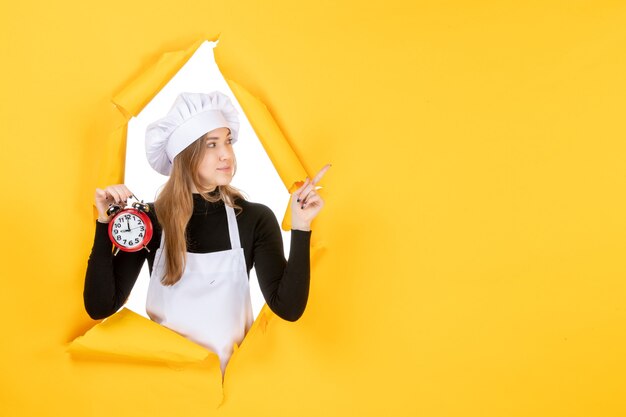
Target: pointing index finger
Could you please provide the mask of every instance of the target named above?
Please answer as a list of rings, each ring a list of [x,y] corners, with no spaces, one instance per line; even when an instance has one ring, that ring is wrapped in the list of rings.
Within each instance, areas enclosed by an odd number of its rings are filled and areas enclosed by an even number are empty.
[[[326,164],[316,175],[313,179],[312,182],[313,185],[316,185],[321,179],[327,170],[330,168],[331,164]]]

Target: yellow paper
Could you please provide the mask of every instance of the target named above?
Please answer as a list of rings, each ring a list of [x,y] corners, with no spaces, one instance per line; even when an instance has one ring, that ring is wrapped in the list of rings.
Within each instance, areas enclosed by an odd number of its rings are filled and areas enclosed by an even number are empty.
[[[192,342],[173,331],[127,309],[123,308],[91,329],[83,336],[77,338],[69,345],[67,351],[78,357],[107,357],[138,361],[161,362],[173,365],[195,364],[210,359],[210,364],[215,363],[219,368],[219,360],[216,354],[197,344]]]
[[[271,2],[194,0],[179,4],[151,1],[87,3],[69,0],[61,2],[4,2],[0,14],[2,147],[0,153],[2,264],[0,371],[0,416],[268,416],[589,417],[626,416],[625,385],[626,203],[624,96],[626,9],[621,1],[468,2]],[[334,165],[323,180],[325,204],[312,233],[328,245],[323,257],[312,262],[310,296],[305,314],[296,322],[287,322],[269,314],[248,334],[226,372],[222,400],[219,376],[201,365],[72,356],[65,346],[99,325],[86,314],[82,300],[85,266],[93,240],[93,188],[120,183],[124,177],[125,124],[183,64],[198,41],[218,37],[217,59],[222,73],[262,99],[305,170],[282,176],[286,187],[329,162]],[[168,68],[139,82],[159,62]]]

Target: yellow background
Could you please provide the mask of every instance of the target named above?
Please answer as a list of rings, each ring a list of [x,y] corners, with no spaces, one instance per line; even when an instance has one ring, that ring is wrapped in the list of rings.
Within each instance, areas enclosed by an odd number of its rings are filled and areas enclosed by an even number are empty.
[[[206,1],[178,2],[14,2],[0,6],[1,67],[0,74],[2,249],[0,415],[136,416],[141,415],[305,416],[330,415],[523,416],[625,416],[625,245],[624,99],[626,91],[626,4],[616,1],[578,2],[430,2],[368,2]],[[326,206],[313,224],[313,232],[326,249],[315,258],[308,308],[295,324],[273,319],[262,337],[239,352],[236,374],[225,386],[225,401],[215,410],[205,370],[133,363],[73,360],[65,351],[66,344],[96,324],[83,312],[82,291],[86,263],[93,240],[93,189],[122,181],[124,141],[110,141],[112,98],[167,51],[185,49],[198,40],[221,37],[215,56],[223,74],[264,101],[310,175],[330,161],[333,165],[322,181]],[[102,176],[102,160],[116,157],[118,169]]]

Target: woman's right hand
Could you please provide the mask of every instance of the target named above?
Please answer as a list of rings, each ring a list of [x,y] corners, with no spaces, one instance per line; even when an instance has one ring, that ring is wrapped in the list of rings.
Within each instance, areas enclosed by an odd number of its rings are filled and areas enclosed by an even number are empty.
[[[109,223],[113,215],[107,216],[106,212],[110,205],[123,203],[122,209],[125,206],[128,198],[134,195],[124,184],[118,184],[105,187],[104,189],[96,188],[95,195],[95,205],[99,214],[98,221],[102,223]]]

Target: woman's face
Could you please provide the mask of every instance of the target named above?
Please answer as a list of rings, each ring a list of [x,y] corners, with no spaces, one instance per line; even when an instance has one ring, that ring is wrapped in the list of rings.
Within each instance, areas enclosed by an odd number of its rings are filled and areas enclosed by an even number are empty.
[[[205,146],[207,147],[204,157],[198,168],[199,172],[199,176],[203,186],[210,191],[214,190],[218,185],[228,185],[231,181],[234,174],[235,164],[235,156],[231,139],[232,139],[229,128],[221,127],[208,132],[204,137]]]

